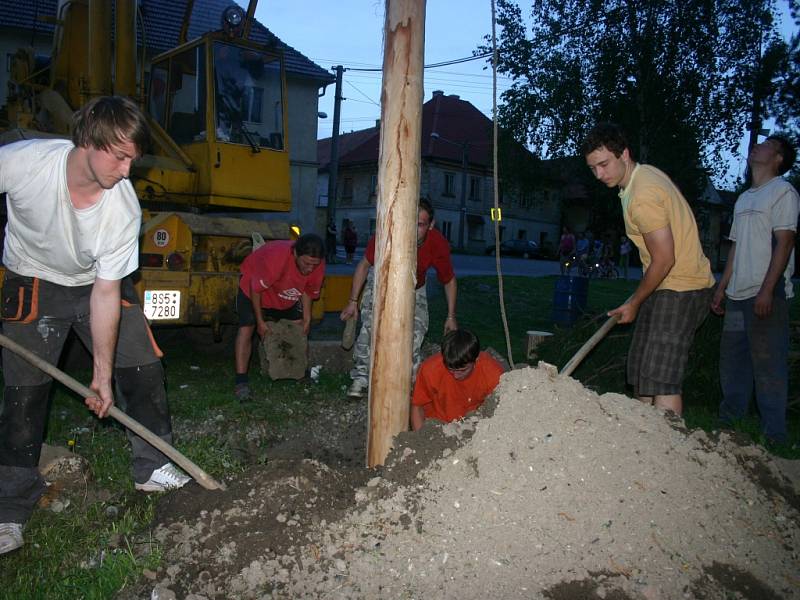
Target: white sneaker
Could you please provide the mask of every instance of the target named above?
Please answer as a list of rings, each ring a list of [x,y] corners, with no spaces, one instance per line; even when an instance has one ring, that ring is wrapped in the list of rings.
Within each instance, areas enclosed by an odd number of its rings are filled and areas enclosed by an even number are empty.
[[[22,533],[23,526],[19,523],[8,522],[10,523],[0,523],[0,555],[10,552],[21,547],[24,543]]]
[[[353,380],[347,391],[347,396],[353,398],[360,398],[366,395],[368,389],[368,385],[360,380]]]
[[[135,489],[140,491],[151,492],[162,492],[182,487],[192,479],[177,468],[173,463],[169,462],[153,472],[147,482],[143,483],[135,483]]]

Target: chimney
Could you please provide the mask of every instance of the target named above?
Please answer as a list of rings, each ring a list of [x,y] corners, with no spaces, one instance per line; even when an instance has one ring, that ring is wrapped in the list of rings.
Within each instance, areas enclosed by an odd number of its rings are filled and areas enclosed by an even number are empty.
[[[444,96],[444,92],[441,90],[434,90],[432,94],[432,97],[435,98],[440,96]]]
[[[375,127],[379,129],[380,129],[380,125],[381,121],[380,119],[376,119],[375,122]]]
[[[455,100],[459,100],[460,98],[460,96],[455,94],[450,94],[448,97]]]

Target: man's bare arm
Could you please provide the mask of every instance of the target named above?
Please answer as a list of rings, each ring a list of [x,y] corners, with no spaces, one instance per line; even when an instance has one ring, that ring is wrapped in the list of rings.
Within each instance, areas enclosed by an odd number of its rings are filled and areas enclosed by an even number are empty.
[[[263,339],[266,334],[266,323],[263,317],[261,305],[261,296],[262,290],[259,283],[253,281],[251,284],[250,295],[250,299],[254,316],[256,323],[256,330],[259,337]]]
[[[303,292],[301,296],[302,316],[303,330],[303,334],[307,336],[310,330],[311,319],[312,315],[312,299],[307,293]]]
[[[736,247],[736,243],[732,242],[728,253],[725,268],[712,298],[711,309],[715,314],[720,315],[725,313],[723,303],[725,296],[725,291],[731,279]]]
[[[410,421],[411,419],[411,427],[412,431],[416,431],[420,429],[424,424],[425,418],[424,408],[420,406],[412,405],[411,408]]]
[[[117,280],[107,280],[96,277],[90,297],[90,328],[92,337],[93,375],[90,388],[98,393],[98,397],[85,399],[86,405],[101,418],[106,416],[114,401],[111,383],[121,310],[121,282]]]
[[[619,316],[619,323],[629,323],[634,321],[641,305],[658,287],[669,273],[675,263],[674,246],[674,241],[670,225],[642,235],[651,258],[651,262],[640,283],[630,300],[616,309],[609,311],[608,316]]]
[[[453,330],[457,330],[458,326],[456,315],[457,287],[457,281],[454,275],[451,280],[444,285],[444,290],[448,309],[448,313],[444,325],[444,332],[446,333]]]
[[[790,230],[777,230],[773,232],[775,240],[768,269],[754,303],[754,313],[761,318],[769,317],[772,310],[772,301],[775,287],[782,279],[791,253],[794,249],[795,232]]]
[[[340,319],[344,321],[358,317],[358,299],[360,295],[367,278],[368,273],[371,266],[369,262],[363,257],[358,264],[354,272],[349,301],[347,305],[340,314]]]

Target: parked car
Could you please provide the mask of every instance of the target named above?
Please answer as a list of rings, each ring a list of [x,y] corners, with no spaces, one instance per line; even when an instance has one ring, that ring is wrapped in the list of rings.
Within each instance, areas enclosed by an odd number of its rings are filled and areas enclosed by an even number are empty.
[[[507,240],[500,243],[500,255],[517,256],[530,259],[542,257],[541,249],[537,243],[531,240],[521,239],[516,239],[512,240]],[[487,246],[485,252],[488,256],[495,252],[495,244]]]

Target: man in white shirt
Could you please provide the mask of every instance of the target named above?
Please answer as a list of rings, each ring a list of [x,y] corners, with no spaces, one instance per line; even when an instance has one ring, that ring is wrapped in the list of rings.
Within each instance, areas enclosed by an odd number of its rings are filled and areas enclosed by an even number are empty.
[[[0,193],[6,194],[8,220],[3,255],[5,268],[2,314],[4,335],[50,363],[56,365],[69,332],[73,329],[93,355],[92,389],[96,396],[84,399],[87,406],[102,419],[114,402],[112,380],[125,412],[171,444],[171,427],[159,351],[152,341],[148,327],[129,280],[122,280],[137,269],[141,209],[128,177],[132,161],[139,157],[149,142],[149,131],[144,117],[132,100],[118,97],[103,97],[93,100],[75,114],[72,141],[56,139],[22,141],[0,148]],[[22,530],[45,486],[37,468],[47,417],[50,377],[9,350],[3,349],[2,363],[5,388],[0,413],[0,555],[23,545]],[[133,473],[136,490],[159,491],[182,486],[190,479],[140,437],[129,434],[133,452]]]
[[[789,299],[793,297],[794,248],[800,201],[797,190],[780,176],[790,170],[796,158],[796,151],[788,140],[781,136],[771,136],[751,149],[748,160],[752,175],[752,186],[737,199],[730,236],[731,246],[723,275],[713,297],[712,311],[725,315],[720,350],[720,377],[723,394],[719,415],[722,424],[729,424],[746,416],[752,391],[754,389],[765,437],[774,444],[787,442],[786,413],[788,389]]]

